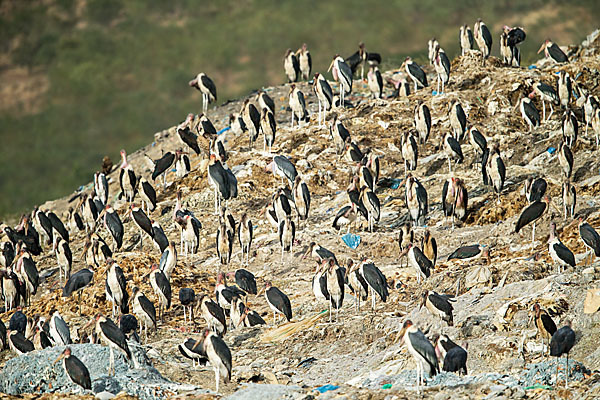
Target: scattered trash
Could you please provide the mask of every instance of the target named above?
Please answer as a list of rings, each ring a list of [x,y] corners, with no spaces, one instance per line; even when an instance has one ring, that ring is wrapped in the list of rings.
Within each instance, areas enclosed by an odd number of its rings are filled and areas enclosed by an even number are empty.
[[[554,153],[556,150],[557,149],[553,147],[549,147],[547,150],[548,153],[550,154],[554,154]]]
[[[361,237],[357,235],[350,233],[348,233],[344,235],[343,234],[342,239],[346,245],[352,249],[356,249],[359,245],[361,242]]]
[[[553,387],[548,385],[537,384],[535,385],[524,387],[524,390],[529,390],[540,389],[551,390],[555,389]]]
[[[385,384],[380,388],[384,389],[388,389],[392,388],[392,384],[391,384],[387,383],[389,384]]]
[[[600,307],[600,289],[588,289],[586,297],[584,303],[584,308],[583,310],[585,314],[591,314],[597,312]]]
[[[401,184],[403,180],[401,179],[399,179],[395,178],[397,179],[392,179],[393,182],[390,187],[395,190],[398,189]]]
[[[385,130],[389,127],[389,123],[384,121],[380,121],[382,120],[378,121],[378,125],[379,125]]]
[[[224,128],[223,128],[217,132],[218,135],[231,129],[229,126]]]
[[[434,96],[438,95],[438,93],[435,89],[434,91],[433,89],[432,94]]]
[[[326,385],[325,385],[315,389],[317,391],[321,393],[324,393],[328,391],[331,391],[335,390],[339,388],[339,386],[331,385],[332,384],[328,384]]]
[[[311,357],[308,358],[303,360],[296,366],[299,368],[310,368],[316,359],[317,358]]]
[[[532,65],[528,66],[528,68],[529,70],[534,69],[538,68],[537,67],[536,65]]]

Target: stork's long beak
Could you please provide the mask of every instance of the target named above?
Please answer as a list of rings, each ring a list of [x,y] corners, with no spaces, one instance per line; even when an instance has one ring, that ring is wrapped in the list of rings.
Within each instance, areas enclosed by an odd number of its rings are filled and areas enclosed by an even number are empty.
[[[394,339],[394,343],[398,342],[399,338],[400,340],[400,345],[402,345],[404,341],[403,338],[406,330],[407,329],[403,327],[398,333],[395,340]]]
[[[194,343],[194,347],[193,345],[192,349],[196,349],[198,346],[199,345],[204,342],[202,341],[204,340],[198,340]]]
[[[560,214],[563,212],[554,204],[553,199],[550,199],[549,203],[555,211],[559,214]]]
[[[330,65],[327,71],[328,72],[330,72],[333,67],[335,60],[333,60]]]
[[[546,47],[546,43],[544,42],[537,52],[537,54],[541,53]]]
[[[95,321],[95,318],[92,318],[82,329],[84,330],[91,326]]]
[[[529,317],[527,325],[529,327],[531,324],[534,318],[534,316],[532,313]]]
[[[59,361],[64,358],[64,353],[62,353],[54,360],[53,365],[54,365]]]
[[[262,288],[258,291],[258,292],[256,296],[257,296],[257,297],[262,295],[265,292],[266,288],[264,287]]]
[[[407,254],[409,250],[409,248],[407,248],[403,250],[399,255],[399,257],[401,257]]]

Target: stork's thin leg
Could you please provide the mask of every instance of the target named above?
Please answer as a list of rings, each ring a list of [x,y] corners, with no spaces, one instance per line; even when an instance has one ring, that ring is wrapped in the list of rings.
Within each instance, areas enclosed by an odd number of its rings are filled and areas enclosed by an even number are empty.
[[[113,346],[109,346],[109,353],[110,351],[109,362],[108,375],[111,376],[111,370],[114,375],[114,351],[112,347]]]
[[[558,375],[559,363],[559,359],[557,359],[556,362],[556,376],[555,385],[558,386]]]
[[[545,123],[546,119],[546,115],[545,102],[546,101],[542,100],[543,104],[543,120]]]
[[[415,89],[414,90],[416,94],[417,90],[418,86],[416,81],[414,81]]]
[[[568,382],[569,370],[568,363],[569,359],[569,355],[568,352],[566,358],[565,375],[565,389],[569,388],[568,387]]]
[[[533,223],[532,232],[532,248],[533,248],[535,240],[535,222]]]
[[[550,119],[553,114],[553,108],[551,102],[549,102],[550,112],[549,117],[548,115],[548,120]]]

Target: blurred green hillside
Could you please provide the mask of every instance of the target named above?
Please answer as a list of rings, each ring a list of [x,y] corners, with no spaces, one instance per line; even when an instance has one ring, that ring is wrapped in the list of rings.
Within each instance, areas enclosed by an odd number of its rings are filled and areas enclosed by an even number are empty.
[[[201,95],[186,84],[200,71],[206,72],[217,83],[219,103],[245,94],[253,89],[285,82],[281,60],[287,47],[296,49],[306,41],[312,54],[315,71],[325,71],[335,52],[346,56],[354,52],[359,41],[365,41],[368,50],[381,52],[387,68],[396,65],[409,53],[423,63],[428,39],[434,35],[452,58],[458,51],[458,27],[465,22],[472,26],[477,17],[483,18],[493,32],[494,43],[493,54],[498,55],[498,35],[503,24],[524,26],[529,36],[522,48],[524,63],[536,59],[535,51],[547,36],[560,44],[578,43],[597,26],[600,16],[597,1],[465,1],[454,2],[431,0],[268,1],[248,0],[195,1],[185,0],[49,0],[39,1],[1,0],[0,10],[0,216],[14,215],[46,200],[64,195],[90,180],[105,154],[117,161],[120,148],[132,151],[152,141],[153,133],[181,121],[188,112],[200,112]],[[225,121],[214,121],[221,128]]]

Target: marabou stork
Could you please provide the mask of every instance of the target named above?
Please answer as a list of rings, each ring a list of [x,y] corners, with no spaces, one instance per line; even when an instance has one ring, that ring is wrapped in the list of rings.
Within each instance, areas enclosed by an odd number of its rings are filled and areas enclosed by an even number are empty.
[[[175,268],[177,264],[177,253],[176,246],[175,242],[171,241],[168,246],[162,253],[159,263],[159,267],[165,274],[168,279],[170,279],[171,275]]]
[[[180,179],[185,177],[191,171],[191,167],[190,160],[187,154],[181,149],[177,149],[175,153],[175,158],[176,156],[175,163],[176,173],[176,177]]]
[[[114,366],[114,350],[120,350],[125,354],[126,358],[133,361],[135,367],[137,368],[137,363],[136,359],[132,357],[132,354],[127,343],[126,337],[116,324],[111,320],[98,313],[84,328],[85,329],[95,323],[95,330],[98,337],[102,339],[109,348],[110,354],[108,372],[109,377],[112,371],[113,377],[115,373]]]
[[[425,223],[425,217],[428,212],[428,197],[425,189],[416,177],[409,173],[406,178],[405,191],[405,200],[412,222],[416,227]]]
[[[45,241],[48,245],[54,243],[53,238],[53,233],[52,224],[45,213],[36,206],[32,212],[31,220],[35,229],[42,237],[39,244],[43,247]]]
[[[202,135],[206,139],[210,142],[215,142],[214,145],[210,145],[211,149],[214,147],[218,147],[220,143],[222,147],[222,142],[217,140],[217,136],[218,134],[216,129],[213,124],[207,116],[203,113],[199,115],[198,128],[198,133]]]
[[[338,264],[337,258],[333,252],[316,243],[317,242],[311,242],[302,258],[303,260],[310,255],[314,261],[320,266],[323,262],[323,261],[328,259],[333,258],[336,264]]]
[[[4,225],[3,231],[15,247],[21,240],[25,248],[35,256],[42,254],[42,250],[39,244],[39,235],[33,226],[29,221],[27,217],[24,217],[21,224],[22,227],[15,230],[8,226]]]
[[[432,315],[440,317],[441,320],[446,322],[449,326],[453,326],[453,307],[451,303],[450,297],[446,295],[441,295],[433,291],[426,290],[423,294],[421,303],[419,308],[425,306]]]
[[[68,220],[67,224],[70,234],[75,234],[78,230],[81,231],[85,230],[86,227],[78,209],[73,207],[69,207],[68,212]]]
[[[218,211],[220,207],[221,198],[226,201],[231,197],[231,193],[229,181],[229,175],[220,160],[212,153],[209,158],[209,162],[207,167],[209,182],[214,189],[215,207],[215,215],[218,215]]]
[[[413,231],[410,223],[405,223],[401,225],[398,236],[398,243],[400,251],[406,257],[407,261],[407,267],[408,265],[408,257],[405,251],[407,251],[409,246],[414,240],[414,231]],[[403,256],[400,256],[400,260],[401,260]]]
[[[120,153],[122,160],[119,178],[121,193],[119,197],[125,196],[126,200],[131,203],[136,193],[137,182],[137,178],[132,166],[128,163],[127,158],[127,153],[123,148]]]
[[[489,252],[489,248],[484,245],[476,244],[471,245],[467,245],[459,247],[448,256],[447,261],[454,260],[472,261],[481,257],[486,258],[489,263],[490,257]]]
[[[377,66],[371,66],[368,71],[367,78],[368,86],[372,94],[375,99],[381,99],[383,92],[383,79],[381,74]]]
[[[461,146],[458,140],[448,132],[443,138],[443,147],[447,157],[448,161],[449,169],[449,173],[452,173],[451,160],[454,159],[456,163],[463,163],[464,158]]]
[[[273,322],[275,326],[277,322],[277,318],[278,314],[284,315],[288,322],[292,319],[292,309],[290,301],[287,295],[284,294],[281,290],[276,287],[275,288],[269,280],[265,284],[265,297],[268,304],[273,312],[274,318]]]
[[[452,227],[454,227],[454,223],[455,217],[464,222],[466,221],[468,206],[468,193],[465,185],[462,179],[454,177],[450,177],[445,181],[442,192],[442,205],[445,217],[452,217]]]
[[[559,104],[559,98],[556,92],[553,87],[545,83],[541,82],[537,82],[532,86],[533,90],[529,95],[529,98],[532,99],[537,95],[542,100],[543,106],[543,116],[542,121],[544,122],[550,119],[553,113],[553,109],[552,104]],[[545,103],[549,102],[550,112],[546,120],[546,114]]]
[[[433,268],[433,263],[423,254],[422,250],[413,243],[410,243],[404,251],[399,254],[401,258],[404,254],[408,254],[408,264],[411,265],[416,272],[417,276],[417,281],[420,285],[421,278],[425,279],[429,277]]]
[[[325,77],[321,74],[315,73],[313,80],[313,90],[318,100],[319,113],[318,116],[318,123],[321,128],[324,125],[321,123],[325,120],[325,116],[327,111],[331,110],[333,103],[333,92],[331,87]]]
[[[153,264],[151,268],[150,276],[149,277],[152,288],[156,296],[159,307],[159,318],[162,322],[164,319],[164,314],[165,310],[169,309],[171,305],[171,285],[167,277],[157,264]]]
[[[578,135],[578,123],[575,114],[571,110],[567,110],[563,115],[562,126],[563,141],[571,148],[573,148],[577,139]]]
[[[574,159],[573,154],[569,146],[565,142],[561,142],[559,146],[558,153],[558,160],[563,174],[566,179],[570,179],[571,175],[572,175]]]
[[[189,314],[189,321],[192,323],[194,320],[194,316],[193,311],[195,300],[195,291],[191,288],[181,288],[179,292],[179,299],[184,311],[184,323],[185,325]],[[186,308],[188,312],[186,313]]]
[[[474,38],[482,54],[482,65],[485,65],[485,61],[490,55],[493,42],[492,37],[489,30],[484,22],[479,18],[476,22],[474,26]]]
[[[114,319],[117,315],[116,310],[120,310],[121,314],[125,314],[129,312],[129,295],[127,291],[127,282],[122,269],[118,264],[111,259],[107,260],[108,267],[105,284],[105,289],[107,298],[112,304],[112,315]]]
[[[103,221],[106,228],[110,234],[112,238],[113,242],[113,247],[112,251],[116,253],[116,250],[121,248],[123,241],[124,228],[120,218],[117,212],[108,204],[105,209],[99,214],[98,219]]]
[[[202,93],[203,101],[203,112],[207,114],[208,106],[209,104],[217,100],[217,94],[216,87],[214,83],[204,72],[197,74],[196,78],[189,82],[189,86],[194,87]]]
[[[400,68],[405,68],[407,74],[412,80],[414,84],[416,94],[418,87],[427,87],[428,85],[427,81],[427,77],[425,73],[418,64],[412,61],[411,57],[407,57]]]
[[[140,176],[139,185],[139,192],[142,202],[142,212],[144,209],[143,205],[146,204],[146,211],[149,215],[154,209],[155,211],[157,198],[156,191],[150,182],[144,178]]]
[[[357,217],[356,206],[353,202],[351,205],[347,205],[341,208],[337,213],[333,220],[332,227],[339,231],[343,226],[347,226],[347,233],[349,233],[351,224],[354,223]]]
[[[440,44],[439,43],[436,38],[431,38],[433,39],[428,40],[428,58],[431,65],[434,65],[435,51],[436,47]]]
[[[7,333],[8,335],[7,341],[10,349],[18,355],[21,355],[34,350],[34,344],[24,336],[24,334],[18,331],[9,330]]]
[[[426,372],[429,377],[433,377],[439,372],[438,361],[434,347],[420,330],[413,325],[412,321],[408,320],[404,322],[404,323],[397,337],[401,337],[401,345],[405,343],[409,352],[413,357],[417,365],[417,387],[420,387],[425,381],[423,373]]]
[[[229,383],[231,378],[232,362],[232,358],[230,350],[221,337],[212,332],[208,329],[205,329],[203,333],[203,348],[206,355],[215,372],[216,390],[217,394],[219,391],[219,384],[220,378],[223,378],[225,384]]]
[[[263,108],[261,113],[260,126],[264,136],[264,142],[263,151],[266,151],[266,147],[268,146],[270,155],[272,152],[272,147],[275,141],[276,135],[276,123],[274,115],[269,109]]]
[[[419,141],[422,145],[427,141],[431,128],[432,122],[430,110],[428,106],[424,103],[420,103],[415,107],[414,114],[414,125],[418,133]]]
[[[333,60],[329,67],[328,72],[331,71],[334,80],[339,82],[340,90],[340,106],[345,108],[344,96],[352,92],[352,86],[353,82],[352,77],[352,71],[350,67],[344,60],[340,55],[335,55]]]
[[[160,158],[156,160],[152,160],[147,156],[153,164],[154,168],[152,174],[152,178],[155,182],[158,177],[162,175],[163,179],[163,188],[167,187],[166,175],[169,169],[173,164],[175,160],[175,155],[171,152],[167,152]]]
[[[296,226],[290,215],[287,215],[279,224],[278,235],[281,248],[281,260],[282,264],[283,262],[284,251],[289,251],[290,255],[293,254],[293,246],[295,239]]]
[[[347,194],[349,198],[350,202],[356,206],[358,212],[368,221],[368,212],[364,204],[360,195],[359,186],[359,177],[354,176],[351,181],[347,189]]]
[[[183,356],[192,360],[194,370],[196,367],[196,362],[199,365],[205,365],[209,361],[207,356],[204,350],[203,344],[203,340],[196,340],[189,338],[182,343],[178,345],[178,349]]]
[[[556,325],[548,313],[540,307],[539,303],[536,302],[533,307],[533,313],[530,318],[529,323],[534,319],[537,330],[537,336],[542,338],[542,353],[546,353],[544,350],[544,345],[548,342],[548,346],[551,338],[557,329]]]
[[[250,102],[250,98],[245,98],[240,114],[244,123],[245,128],[248,130],[249,138],[249,144],[251,149],[258,136],[260,127],[260,113],[254,104]]]
[[[154,305],[140,290],[137,286],[132,289],[132,298],[131,298],[133,314],[143,323],[146,341],[148,338],[148,325],[153,326],[155,333],[157,330],[157,325],[156,310]],[[140,336],[142,331],[142,327],[140,324]]]
[[[568,109],[571,98],[571,94],[573,90],[572,83],[569,73],[565,71],[559,71],[558,80],[558,93],[561,105],[564,109]]]
[[[332,309],[336,309],[336,323],[338,320],[339,309],[342,308],[344,297],[344,290],[345,272],[338,266],[333,258],[322,261],[327,264],[325,272],[327,289],[330,298],[329,317],[329,321],[331,324],[332,314]]]
[[[137,318],[131,314],[122,314],[118,320],[119,324],[119,328],[123,333],[128,340],[133,340],[138,343],[142,343],[137,333],[139,326]]]
[[[28,319],[26,315],[22,311],[22,307],[18,306],[15,312],[11,316],[9,320],[9,331],[15,331],[19,332],[25,336],[27,328],[28,323]]]
[[[225,314],[223,308],[218,304],[207,296],[205,295],[201,295],[200,302],[200,311],[208,326],[213,332],[220,336],[224,336],[227,330],[227,326]]]
[[[361,264],[355,264],[352,259],[348,259],[345,274],[345,278],[354,295],[356,312],[360,312],[360,301],[367,301],[368,297],[369,290],[369,286],[365,279],[360,272],[360,268]],[[313,292],[315,283],[313,279]]]
[[[568,363],[569,353],[575,343],[576,337],[575,332],[572,330],[570,321],[566,321],[566,325],[555,332],[552,336],[550,343],[550,356],[560,357],[564,354],[566,354],[565,374],[565,388],[568,388],[568,380],[569,370]],[[556,385],[558,382],[558,362],[557,360],[556,379]]]
[[[579,223],[579,229],[580,237],[588,250],[588,253],[590,257],[590,265],[592,261],[595,254],[596,257],[600,257],[600,235],[596,231],[590,224],[586,222],[580,216]]]
[[[49,321],[49,329],[48,334],[55,346],[68,345],[72,343],[69,327],[58,311],[54,311],[51,315]]]
[[[94,175],[94,193],[100,200],[103,204],[107,204],[109,196],[109,188],[107,179],[106,175],[102,172],[97,171]]]
[[[257,95],[257,101],[261,110],[265,109],[265,108],[269,110],[274,115],[276,114],[275,105],[275,104],[272,98],[265,92],[261,90]]]
[[[241,317],[241,322],[244,326],[249,327],[253,327],[259,325],[266,325],[265,321],[260,315],[260,314],[246,306],[245,305],[244,312]]]
[[[304,94],[297,88],[295,84],[290,84],[290,90],[288,95],[289,103],[292,112],[291,115],[291,128],[295,127],[294,126],[294,117],[296,117],[298,123],[296,127],[300,127],[300,122],[303,121],[308,122],[309,118],[306,106]]]
[[[537,53],[544,51],[545,57],[552,59],[556,63],[561,63],[568,62],[568,57],[560,48],[557,44],[552,42],[550,39],[546,39],[544,43],[541,46]]]
[[[418,149],[417,142],[415,139],[415,135],[405,130],[402,137],[402,144],[401,148],[402,156],[404,160],[404,166],[405,174],[409,171],[413,171],[416,169],[418,160]]]
[[[294,203],[296,209],[297,217],[297,223],[299,229],[300,227],[300,220],[307,220],[310,208],[311,200],[311,196],[308,187],[307,183],[297,174],[293,187],[293,191]]]
[[[504,26],[504,32],[506,32],[507,36],[506,44],[510,51],[509,64],[510,64],[516,67],[520,66],[521,57],[521,53],[518,45],[524,41],[526,37],[525,31],[520,27],[512,27]]]
[[[4,308],[5,312],[6,312],[13,308],[18,304],[19,300],[19,294],[18,289],[19,283],[19,279],[15,273],[15,272],[9,269],[4,268],[0,270],[1,284],[4,301]]]
[[[177,127],[177,133],[179,138],[181,142],[189,147],[194,151],[196,155],[200,155],[201,151],[198,142],[198,136],[194,133],[187,127],[181,128]]]
[[[86,390],[92,390],[90,374],[86,366],[76,356],[72,355],[71,348],[67,347],[59,356],[54,362],[54,364],[62,359],[65,372],[69,377],[72,382],[80,386]]]
[[[372,310],[375,308],[376,300],[376,293],[382,301],[386,302],[389,296],[387,280],[385,276],[381,271],[371,260],[363,259],[360,264],[358,271],[370,289]]]
[[[56,243],[60,237],[67,242],[69,242],[69,234],[62,221],[54,212],[51,211],[46,214],[52,226],[52,232],[53,242]]]
[[[350,137],[347,137],[345,145],[345,149],[343,153],[340,157],[340,159],[343,158],[350,163],[357,163],[363,161],[364,155],[356,143],[352,141]]]
[[[483,134],[474,126],[471,126],[468,130],[469,141],[474,150],[475,156],[479,155],[481,160],[483,161],[483,156],[486,152],[488,147],[487,144],[487,140]],[[476,160],[474,160],[475,165]]]
[[[138,228],[140,239],[140,249],[143,243],[143,238],[144,232],[149,235],[152,240],[153,234],[152,223],[144,211],[138,207],[131,203],[130,210],[130,216],[135,224]]]
[[[532,203],[537,201],[541,201],[544,197],[547,187],[546,181],[542,178],[537,178],[529,177],[525,180],[523,192],[525,196],[529,203]]]
[[[558,237],[556,230],[556,224],[553,222],[551,222],[550,227],[550,237],[548,241],[548,245],[549,253],[551,257],[557,266],[557,272],[560,273],[562,267],[564,272],[564,267],[568,265],[574,268],[576,264],[575,257],[572,251],[563,244]]]
[[[40,327],[41,319],[35,327],[35,332],[32,341],[36,350],[41,350],[50,347],[53,345],[45,331]]]
[[[288,78],[289,83],[298,81],[301,73],[299,63],[295,53],[289,48],[288,48],[285,55],[284,60],[284,69],[286,74]]]
[[[232,301],[235,296],[244,296],[247,294],[235,286],[226,286],[226,275],[222,272],[217,273],[217,278],[215,288],[215,294],[218,304],[226,310],[229,310]]]
[[[515,226],[515,233],[519,233],[520,230],[529,223],[533,222],[532,235],[532,245],[535,240],[535,224],[537,220],[541,217],[548,208],[550,201],[549,197],[545,196],[543,200],[539,200],[535,201],[523,209]]]
[[[188,254],[188,248],[190,254],[196,254],[198,248],[199,240],[199,233],[202,226],[200,222],[194,217],[190,215],[176,217],[176,221],[182,228],[182,239],[184,246],[184,253],[187,258]]]
[[[368,187],[364,185],[360,192],[360,200],[364,206],[367,212],[368,227],[370,232],[373,232],[375,224],[379,222],[381,213],[381,205],[379,199],[375,193]]]
[[[284,178],[288,180],[289,184],[293,187],[295,181],[298,174],[294,165],[289,159],[284,156],[280,155],[273,156],[273,161],[266,166],[265,170],[270,171],[275,175],[281,176],[281,181],[283,185]]]
[[[443,365],[442,370],[448,372],[457,372],[461,375],[467,375],[467,351],[463,348],[452,341],[447,336],[442,334],[435,341],[436,345],[435,350],[438,360],[443,360]]]
[[[494,143],[489,151],[487,155],[487,161],[485,169],[488,183],[492,185],[497,195],[497,201],[500,205],[500,197],[506,178],[506,167],[500,154],[499,145],[498,143]]]
[[[24,304],[28,306],[31,305],[31,296],[36,295],[40,282],[39,273],[35,263],[30,253],[25,249],[21,249],[19,258],[16,261],[16,266],[14,270],[19,279],[20,282],[23,282],[24,288],[24,293],[22,293]]]
[[[584,113],[586,125],[585,130],[585,134],[587,136],[588,126],[592,124],[594,118],[597,110],[600,109],[600,103],[597,97],[590,94],[588,94],[585,101],[584,106]],[[598,147],[598,134],[596,138]]]
[[[368,187],[370,190],[375,191],[375,184],[373,175],[371,173],[370,169],[365,166],[368,160],[366,155],[362,160],[358,163],[355,172],[355,176],[358,176],[359,180],[359,186],[363,187],[364,186]],[[416,147],[416,141],[415,144]]]
[[[448,117],[453,134],[454,139],[460,143],[463,139],[466,132],[467,126],[467,118],[463,108],[459,101],[454,101],[451,105],[448,112]]]
[[[230,231],[233,236],[235,236],[236,230],[236,222],[233,216],[229,210],[225,207],[221,207],[221,213],[219,217],[219,223],[224,223],[227,231]]]
[[[226,227],[225,223],[222,222],[219,227],[217,231],[216,240],[216,248],[220,263],[225,265],[229,263],[232,254],[234,237],[232,232],[228,229]]]
[[[575,186],[572,185],[568,179],[562,184],[562,198],[563,204],[564,218],[566,221],[569,215],[574,218],[575,209],[576,207],[577,196]]]
[[[302,47],[297,50],[296,54],[302,79],[308,80],[310,76],[312,68],[312,61],[310,53],[307,47],[306,43],[303,43]]]
[[[235,114],[230,114],[229,119],[229,126],[231,130],[231,132],[235,134],[235,135],[239,135],[247,131],[247,128],[240,112]]]
[[[69,279],[71,273],[72,261],[72,253],[69,246],[68,242],[61,238],[59,238],[57,242],[55,242],[55,249],[58,264],[59,268],[59,279],[62,283],[64,275],[65,281]]]
[[[367,63],[371,66],[378,66],[381,62],[381,55],[377,53],[370,53],[365,50],[365,46],[363,42],[360,41],[358,51],[346,59],[346,63],[350,66],[353,76],[357,72],[359,65],[361,68],[361,79],[364,79],[364,68]]]
[[[158,221],[151,221],[152,225],[152,239],[156,248],[162,253],[168,246],[169,242],[167,237],[163,230]]]
[[[314,276],[313,276],[311,285],[313,293],[317,301],[320,301],[330,303],[330,296],[327,287],[327,273],[326,269],[329,264],[328,260],[323,260],[322,264],[317,263]]]
[[[253,226],[251,221],[246,213],[244,213],[241,218],[238,227],[238,238],[242,252],[242,262],[244,262],[248,265],[249,264],[250,252],[253,236]]]
[[[439,44],[435,47],[434,62],[434,66],[437,76],[437,89],[438,93],[443,93],[444,93],[444,86],[449,82],[450,70],[450,62],[444,50],[440,48]],[[440,82],[442,88],[441,92],[440,91]]]
[[[425,231],[421,241],[421,247],[424,254],[432,263],[432,267],[435,268],[436,263],[437,259],[437,244],[436,239],[432,236],[430,231],[427,229]]]
[[[500,54],[505,65],[512,65],[513,60],[513,56],[512,49],[508,45],[508,36],[507,27],[505,26],[500,36]]]
[[[87,234],[88,234],[95,229],[98,216],[104,208],[97,209],[92,197],[88,194],[84,194],[81,198],[76,208],[81,210],[82,216],[85,223],[85,229]]]
[[[245,269],[241,268],[233,272],[228,273],[228,276],[233,276],[237,285],[238,285],[240,289],[249,294],[257,295],[257,291],[256,280],[255,276],[249,271]]]
[[[473,34],[469,26],[465,25],[460,27],[459,35],[459,39],[461,48],[461,55],[463,56],[469,51],[473,49],[474,43],[474,39]]]

